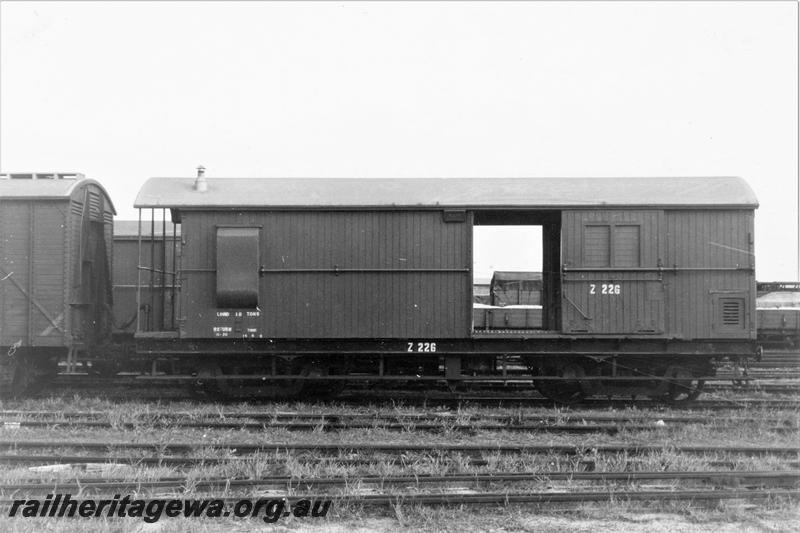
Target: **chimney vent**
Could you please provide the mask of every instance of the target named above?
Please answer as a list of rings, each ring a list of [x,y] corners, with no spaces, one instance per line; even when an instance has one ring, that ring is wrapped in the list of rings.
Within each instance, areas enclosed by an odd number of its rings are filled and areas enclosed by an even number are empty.
[[[205,192],[207,189],[207,181],[205,177],[205,169],[202,165],[197,167],[197,177],[194,186],[195,190],[201,192]]]

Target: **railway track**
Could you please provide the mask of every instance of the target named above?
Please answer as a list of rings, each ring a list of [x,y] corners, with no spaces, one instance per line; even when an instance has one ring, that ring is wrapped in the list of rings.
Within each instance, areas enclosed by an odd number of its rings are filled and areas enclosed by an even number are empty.
[[[543,425],[488,425],[484,426],[462,425],[418,424],[411,426],[407,424],[360,424],[296,423],[272,424],[252,424],[196,423],[165,426],[161,427],[206,429],[269,430],[281,429],[289,431],[340,431],[345,430],[378,428],[388,431],[418,431],[441,432],[449,431],[467,433],[476,433],[483,431],[535,432],[581,434],[603,433],[614,435],[622,431],[643,431],[657,429],[652,425]],[[111,423],[95,422],[81,422],[62,425],[69,428],[82,427],[103,428],[134,429],[142,425],[130,424],[112,425]],[[53,423],[38,422],[22,423],[6,422],[2,427],[55,427]],[[796,431],[796,428],[781,426],[764,427],[763,431],[774,432]],[[719,429],[732,429],[736,426],[715,426]]]
[[[0,464],[31,466],[60,467],[65,469],[83,470],[93,465],[127,465],[137,467],[155,467],[188,468],[207,467],[251,460],[251,456],[212,456],[208,455],[198,456],[103,456],[69,455],[61,453],[58,454],[0,454]],[[320,467],[328,466],[370,468],[389,465],[409,467],[417,459],[407,459],[404,455],[346,457],[323,455],[298,455],[293,460],[309,465]],[[493,463],[489,460],[472,456],[458,456],[457,465],[467,465],[471,467],[489,467]],[[284,464],[286,456],[277,455],[261,455],[257,458],[260,462],[278,467]],[[733,469],[737,467],[737,462],[729,460],[713,460],[704,462],[708,467]],[[590,470],[596,465],[593,460],[578,459],[575,464],[583,465]],[[781,464],[787,468],[800,468],[800,461],[785,460]],[[638,464],[635,459],[627,458],[627,465]]]
[[[728,500],[761,501],[767,499],[785,498],[794,500],[800,498],[800,491],[787,489],[751,490],[692,490],[621,491],[605,490],[601,491],[537,492],[504,492],[431,494],[409,493],[383,494],[370,494],[335,496],[323,494],[297,494],[285,496],[285,500],[290,506],[302,500],[319,501],[329,500],[338,503],[356,503],[362,506],[395,506],[399,504],[413,505],[505,505],[521,503],[547,505],[562,503],[571,504],[618,501],[638,502],[653,501],[695,501],[716,502]],[[239,498],[220,497],[216,499],[229,503],[236,503]],[[0,500],[0,505],[9,506],[15,502],[11,499]],[[149,505],[151,500],[144,499],[145,505]]]
[[[85,374],[59,374],[50,385],[54,387],[115,388],[137,388],[149,385],[180,387],[190,386],[199,382],[221,380],[239,381],[246,379],[253,381],[261,381],[272,378],[269,376],[200,378],[196,376],[180,375],[122,375],[102,378]],[[750,369],[746,371],[738,372],[730,370],[723,371],[714,376],[707,376],[701,379],[707,383],[716,383],[719,387],[727,386],[729,381],[746,382],[757,382],[761,380],[775,380],[779,381],[800,379],[800,371],[785,370],[777,371],[770,369]],[[500,386],[507,389],[520,388],[533,391],[533,379],[510,375],[505,378],[500,377],[488,378],[464,378],[462,383],[477,387],[495,387]],[[433,383],[446,381],[444,377],[421,378],[409,376],[399,377],[392,382]],[[337,381],[348,382],[354,384],[368,382],[366,378],[356,376],[340,377]],[[588,377],[582,379],[597,381],[611,378]],[[548,379],[565,379],[554,376]],[[640,382],[650,378],[638,378]],[[637,378],[627,378],[629,380],[636,380]]]
[[[386,394],[382,393],[366,395],[360,394],[340,394],[333,403],[338,405],[379,407],[384,406],[396,407],[400,406],[433,408],[437,407],[456,408],[463,406],[504,407],[509,408],[532,407],[551,407],[560,405],[546,398],[515,395],[453,395]],[[688,403],[672,404],[650,399],[586,399],[569,407],[626,409],[627,408],[650,409],[668,409],[672,411],[721,411],[732,410],[773,409],[800,410],[800,399],[790,398],[775,399],[742,397],[732,398],[700,399]],[[153,390],[151,395],[138,393],[134,395],[105,395],[89,396],[108,400],[127,401],[182,401],[188,399],[184,396],[176,397]],[[242,401],[215,401],[216,406],[240,405]],[[248,403],[262,403],[257,397]],[[271,402],[264,401],[265,406]],[[74,392],[68,396],[75,396]]]
[[[549,399],[527,395],[498,394],[486,395],[464,394],[436,395],[432,394],[421,396],[417,394],[405,394],[396,392],[392,394],[377,393],[367,396],[359,394],[349,395],[345,393],[337,397],[337,401],[358,405],[368,402],[385,402],[400,403],[411,406],[418,405],[426,406],[471,404],[491,406],[540,406],[551,407],[558,404]],[[666,406],[674,410],[698,410],[705,409],[714,410],[759,408],[772,409],[800,409],[800,399],[791,398],[777,399],[738,397],[728,398],[701,399],[683,403],[673,404],[658,400],[648,399],[614,398],[608,399],[588,398],[571,406],[625,408],[629,407],[644,408],[661,408]]]
[[[624,426],[610,425],[561,425],[533,424],[517,425],[499,424],[478,426],[463,424],[444,425],[440,424],[411,423],[335,423],[322,422],[314,423],[303,422],[291,423],[241,423],[208,422],[204,423],[181,423],[153,424],[154,427],[205,429],[271,430],[280,429],[291,431],[340,431],[345,430],[378,428],[389,431],[407,431],[411,429],[418,431],[453,431],[474,433],[480,431],[504,431],[525,432],[542,431],[564,433],[604,433],[615,434],[623,430],[652,430],[656,426],[648,425],[628,425]],[[57,425],[70,428],[87,427],[98,428],[134,429],[142,425],[132,423],[114,424],[107,422],[93,422],[85,421],[61,423],[49,421],[24,421],[20,422],[3,422],[0,427],[21,427],[52,428]],[[768,431],[780,431],[794,428],[770,427]]]
[[[359,494],[333,495],[321,493],[296,494],[284,496],[284,501],[291,506],[303,500],[314,501],[330,501],[338,504],[354,503],[368,507],[406,505],[489,505],[534,504],[551,506],[553,504],[581,504],[589,502],[612,502],[616,501],[643,502],[685,501],[715,503],[726,500],[758,501],[779,499],[788,499],[795,500],[800,498],[800,491],[792,489],[738,489],[684,490],[671,488],[659,490],[619,490],[563,491],[489,492],[455,491],[447,493],[419,493]],[[216,496],[214,497],[227,503],[236,503],[240,498]],[[2,499],[0,505],[9,506],[15,502],[11,499]],[[144,499],[146,506],[154,500]]]
[[[800,393],[800,384],[788,384],[762,383],[755,381],[749,381],[731,385],[721,385],[711,384],[704,387],[704,392],[709,393],[730,391],[749,392],[761,392],[771,394],[780,394],[795,395]]]
[[[731,485],[782,487],[797,486],[800,481],[800,470],[780,471],[688,471],[676,472],[654,471],[620,472],[567,472],[559,471],[469,474],[398,476],[364,476],[300,478],[287,476],[276,476],[251,479],[237,479],[221,478],[199,479],[181,476],[154,480],[136,481],[121,479],[93,478],[80,478],[70,481],[44,481],[9,483],[0,484],[0,494],[12,491],[48,492],[78,490],[84,491],[147,490],[183,489],[191,485],[195,490],[216,488],[239,489],[266,487],[293,489],[319,487],[343,487],[372,485],[380,487],[389,486],[412,486],[458,484],[468,484],[478,488],[482,485],[503,483],[546,482],[561,481],[598,483],[669,482],[684,482],[691,481],[718,486]]]
[[[760,456],[764,455],[781,456],[800,456],[800,446],[737,446],[687,445],[671,446],[624,444],[593,444],[571,445],[510,444],[490,443],[462,444],[438,443],[433,444],[397,443],[318,443],[296,442],[257,443],[237,442],[179,443],[147,442],[0,440],[0,449],[11,450],[50,449],[115,450],[152,450],[162,454],[188,452],[206,449],[225,450],[238,454],[293,452],[342,453],[366,453],[399,454],[410,452],[439,453],[443,452],[478,453],[523,453],[577,455],[589,450],[593,453],[624,453],[632,455],[661,452],[668,450],[676,453],[697,454],[718,454]]]
[[[743,378],[753,380],[781,380],[800,379],[800,369],[796,368],[755,367],[750,367],[741,371],[730,370],[732,369],[717,370],[715,381],[738,380]]]
[[[429,394],[423,395],[397,391],[391,394],[377,393],[366,395],[359,393],[344,393],[337,397],[336,402],[354,405],[362,405],[366,403],[386,403],[428,407],[443,406],[476,405],[502,407],[552,407],[558,404],[548,399],[529,395],[497,394],[488,395],[466,394]],[[781,399],[776,398],[772,399],[740,397],[742,398],[731,398],[700,399],[685,403],[671,404],[663,401],[650,399],[613,398],[609,399],[588,398],[570,407],[637,408],[662,408],[667,407],[672,410],[732,410],[757,408],[766,409],[800,409],[800,399],[791,398]]]
[[[42,419],[0,420],[0,429],[31,428],[84,428],[130,430],[141,428],[196,429],[220,430],[229,429],[258,431],[271,430],[302,431],[341,431],[359,429],[379,429],[389,431],[463,432],[472,433],[483,431],[574,433],[599,433],[616,434],[622,431],[651,431],[657,429],[673,428],[691,424],[712,424],[718,430],[739,428],[744,424],[759,424],[764,431],[782,432],[798,430],[797,419],[766,419],[737,417],[730,420],[719,420],[712,417],[676,418],[668,417],[634,421],[628,417],[598,417],[575,417],[572,423],[554,417],[525,419],[517,418],[498,419],[474,417],[467,418],[377,417],[340,415],[303,417],[293,420],[291,416],[284,420],[266,417],[259,422],[251,422],[235,417],[227,421],[217,419],[201,421],[171,417],[157,417],[130,422],[80,419],[73,417],[49,417]],[[764,427],[765,422],[773,424]]]
[[[198,479],[178,476],[140,481],[120,478],[80,478],[62,481],[22,481],[0,484],[0,493],[31,496],[75,492],[96,497],[134,490],[139,498],[150,502],[146,495],[156,493],[162,498],[171,493],[176,497],[211,497],[233,503],[253,491],[282,491],[289,506],[303,499],[314,501],[330,500],[338,504],[355,503],[365,506],[384,506],[402,504],[425,505],[506,505],[518,503],[545,505],[616,501],[638,502],[657,501],[688,501],[713,503],[725,500],[760,501],[771,499],[796,500],[799,496],[800,470],[754,471],[636,471],[630,472],[608,471],[565,471],[501,472],[403,476],[380,475],[313,477],[274,476],[245,479],[215,478]],[[2,499],[0,505],[10,505],[14,500]],[[324,491],[317,493],[296,493],[315,489]],[[585,484],[603,486],[588,490]],[[547,491],[537,488],[543,484],[547,485]],[[563,488],[558,483],[568,483]]]
[[[760,361],[751,362],[749,366],[752,368],[766,368],[770,369],[777,368],[791,368],[795,369],[800,367],[800,351],[796,350],[765,350]]]
[[[562,411],[550,414],[527,413],[520,411],[512,413],[499,413],[493,412],[476,414],[454,411],[424,412],[398,412],[384,413],[311,409],[307,411],[164,411],[150,410],[130,416],[136,421],[192,421],[205,422],[239,420],[254,420],[263,423],[305,421],[311,423],[331,423],[347,421],[398,423],[411,422],[430,423],[434,422],[445,423],[451,421],[477,422],[486,421],[510,425],[528,423],[551,424],[568,422],[581,423],[645,423],[661,421],[668,423],[710,423],[721,419],[719,414],[689,415],[679,415],[661,412],[655,413],[640,412],[618,413],[614,412],[604,413],[572,411]],[[50,419],[56,421],[108,419],[106,411],[76,411],[18,410],[0,410],[0,418],[27,417]],[[764,422],[785,425],[795,425],[799,424],[797,416],[779,417],[725,415],[722,420],[737,423]],[[16,420],[6,420],[13,425]]]
[[[352,389],[338,394],[332,401],[343,404],[362,405],[373,403],[384,403],[412,405],[421,405],[426,407],[471,404],[491,406],[551,406],[559,404],[529,389],[522,393],[509,393],[507,388],[469,392],[402,390],[386,390]],[[86,380],[81,384],[63,385],[39,394],[40,398],[91,396],[120,401],[167,401],[196,400],[197,396],[185,386],[173,387],[167,384],[161,386],[121,384],[112,386],[98,386],[96,381]],[[608,398],[586,398],[573,405],[623,408],[633,406],[645,408],[669,405],[672,409],[734,409],[754,407],[800,409],[800,398],[754,398],[742,397],[703,399],[687,402],[675,403],[647,398],[612,397]],[[242,399],[215,398],[214,403],[220,405],[240,404]],[[750,389],[731,385],[730,390],[742,393],[767,391],[754,388]],[[252,403],[270,403],[270,401],[257,397],[252,397],[247,399]],[[799,391],[791,386],[780,391],[796,396]]]

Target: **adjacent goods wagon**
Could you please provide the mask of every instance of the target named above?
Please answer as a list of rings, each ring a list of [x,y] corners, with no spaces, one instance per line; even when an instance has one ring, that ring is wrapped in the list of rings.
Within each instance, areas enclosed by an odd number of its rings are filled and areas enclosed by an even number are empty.
[[[758,295],[757,304],[758,330],[758,338],[761,345],[772,348],[800,348],[800,282],[764,282],[757,284]]]
[[[79,174],[3,174],[0,178],[0,349],[2,353],[2,389],[21,392],[43,375],[54,371],[54,362],[60,358],[72,361],[91,353],[110,336],[112,294],[111,289],[113,204],[100,184]]]
[[[489,289],[489,301],[484,305],[473,305],[473,328],[480,330],[509,329],[536,329],[542,326],[542,272],[517,272],[495,271],[491,279]]]

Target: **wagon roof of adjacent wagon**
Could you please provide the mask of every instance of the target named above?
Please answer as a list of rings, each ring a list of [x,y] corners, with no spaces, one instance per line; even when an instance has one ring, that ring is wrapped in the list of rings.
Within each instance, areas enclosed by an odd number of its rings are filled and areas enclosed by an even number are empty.
[[[114,220],[113,229],[115,238],[137,238],[140,232],[140,223],[135,220]],[[157,237],[161,237],[163,234],[162,222],[158,221],[151,226],[150,219],[141,221],[141,235],[148,237],[152,234]],[[173,228],[173,224],[169,221],[166,222],[166,234],[168,239],[172,239]],[[174,227],[176,236],[181,235],[180,226]]]
[[[55,199],[67,200],[79,189],[89,185],[95,186],[102,191],[106,198],[111,211],[115,213],[113,203],[103,186],[95,180],[84,178],[79,174],[58,174],[58,176],[71,176],[54,178],[44,177],[34,178],[17,178],[15,174],[1,174],[0,179],[0,199],[50,200]],[[50,176],[46,174],[40,176]]]
[[[514,282],[523,281],[542,281],[542,272],[514,271],[494,271],[492,278],[492,282],[501,282],[510,281]]]
[[[258,208],[460,208],[540,208],[657,206],[674,207],[757,207],[757,199],[748,184],[739,177],[706,177],[702,178],[362,178],[207,178],[207,191],[195,190],[195,178],[151,178],[142,186],[134,207],[145,208],[247,209]]]

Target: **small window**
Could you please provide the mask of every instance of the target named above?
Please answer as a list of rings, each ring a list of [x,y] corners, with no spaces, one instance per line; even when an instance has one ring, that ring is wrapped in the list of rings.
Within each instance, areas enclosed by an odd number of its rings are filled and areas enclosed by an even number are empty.
[[[745,325],[744,314],[744,300],[739,298],[720,298],[721,314],[721,320],[722,326],[726,329],[744,329]]]
[[[587,225],[584,229],[584,266],[591,267],[610,267],[610,225]]]
[[[217,228],[216,258],[217,262],[216,281],[216,306],[220,308],[254,308],[258,307],[260,257],[259,244],[259,228],[229,228]]]
[[[614,230],[614,266],[621,267],[640,267],[640,227],[637,225],[615,225]]]
[[[583,267],[637,267],[641,266],[640,224],[588,224],[584,226],[583,243]]]

